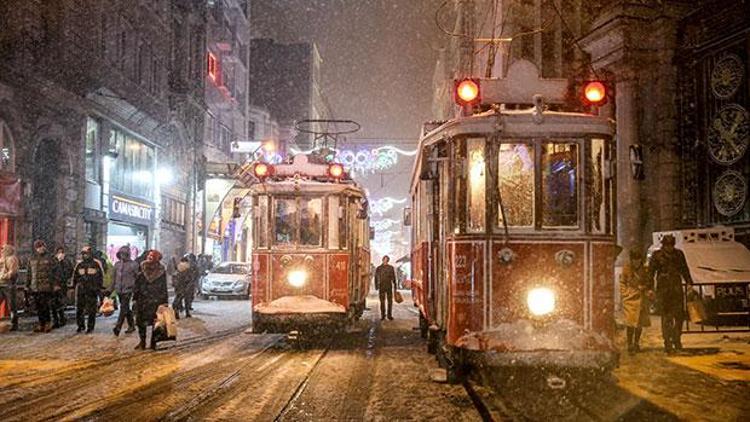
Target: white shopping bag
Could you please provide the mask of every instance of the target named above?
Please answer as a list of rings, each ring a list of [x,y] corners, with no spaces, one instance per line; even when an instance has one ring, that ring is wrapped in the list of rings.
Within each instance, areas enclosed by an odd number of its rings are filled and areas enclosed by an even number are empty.
[[[166,331],[167,337],[171,339],[176,338],[177,333],[177,329],[176,318],[174,311],[170,306],[164,304],[160,305],[157,311],[157,318],[156,327],[163,327]]]

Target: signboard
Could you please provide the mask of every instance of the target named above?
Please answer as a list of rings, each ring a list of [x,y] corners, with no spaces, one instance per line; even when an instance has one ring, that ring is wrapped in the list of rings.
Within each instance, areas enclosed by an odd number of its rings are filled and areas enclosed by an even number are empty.
[[[149,226],[151,226],[154,220],[155,208],[154,204],[144,200],[131,198],[120,194],[112,194],[109,196],[109,215],[110,219],[124,221]]]

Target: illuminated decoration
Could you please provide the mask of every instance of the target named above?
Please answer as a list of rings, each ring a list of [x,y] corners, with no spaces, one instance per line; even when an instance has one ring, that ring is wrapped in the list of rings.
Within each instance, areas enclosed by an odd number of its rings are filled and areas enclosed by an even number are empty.
[[[369,206],[372,214],[378,215],[382,215],[387,212],[394,208],[395,204],[402,204],[406,203],[407,199],[406,198],[400,199],[396,199],[388,197],[369,201]]]
[[[219,84],[220,82],[219,66],[217,58],[215,55],[209,52],[207,58],[207,71],[208,75],[215,83]]]
[[[326,152],[326,161],[329,162],[335,161],[342,164],[353,174],[364,174],[387,170],[395,166],[398,162],[399,155],[408,156],[415,156],[418,150],[405,150],[391,146],[383,146],[372,149],[361,149],[357,150],[345,149],[331,149]],[[292,153],[308,155],[316,151],[310,150],[304,151],[291,148]]]
[[[607,95],[607,91],[605,86],[602,82],[596,81],[590,81],[585,84],[583,92],[585,102],[590,105],[594,105],[598,106],[602,105],[606,103]]]
[[[478,80],[474,79],[463,79],[455,82],[455,100],[458,104],[463,106],[476,104],[480,102],[480,85]]]

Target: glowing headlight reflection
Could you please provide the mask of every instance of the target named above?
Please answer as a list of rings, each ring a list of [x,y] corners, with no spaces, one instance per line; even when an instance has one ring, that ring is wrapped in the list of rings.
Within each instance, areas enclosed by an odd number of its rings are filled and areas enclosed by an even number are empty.
[[[295,271],[291,271],[288,275],[288,280],[289,284],[295,287],[301,287],[305,284],[307,277],[307,273],[304,271],[297,270]]]
[[[536,316],[543,316],[555,311],[556,299],[554,291],[548,288],[535,288],[530,290],[527,297],[527,303],[531,313]]]

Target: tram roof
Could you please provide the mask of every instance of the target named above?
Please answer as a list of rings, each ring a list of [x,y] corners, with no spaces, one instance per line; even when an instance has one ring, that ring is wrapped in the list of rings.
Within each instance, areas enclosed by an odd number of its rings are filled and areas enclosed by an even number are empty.
[[[609,118],[582,113],[543,110],[543,105],[519,110],[507,110],[500,108],[496,108],[469,116],[463,116],[452,119],[423,135],[419,142],[418,153],[414,163],[411,184],[413,189],[415,177],[421,165],[422,152],[424,148],[442,140],[449,140],[455,137],[465,135],[498,135],[502,138],[509,139],[581,138],[612,137],[615,133],[615,121]]]
[[[253,184],[250,188],[250,192],[256,194],[260,193],[275,194],[335,194],[348,193],[358,195],[364,197],[366,196],[362,188],[354,182],[330,182],[311,180],[289,178],[281,180],[268,180],[262,183]]]

